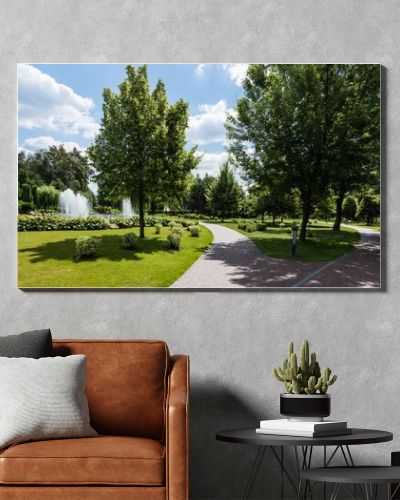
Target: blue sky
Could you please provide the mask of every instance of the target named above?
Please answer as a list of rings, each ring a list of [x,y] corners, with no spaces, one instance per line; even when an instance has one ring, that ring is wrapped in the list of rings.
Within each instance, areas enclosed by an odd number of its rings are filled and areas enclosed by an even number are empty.
[[[83,150],[92,142],[98,129],[102,114],[102,93],[104,88],[108,87],[115,91],[125,75],[125,64],[19,64],[18,69],[18,91],[19,117],[18,138],[19,148],[31,152],[57,144],[63,143],[67,149],[77,147]],[[190,114],[188,134],[188,146],[198,145],[198,151],[203,154],[203,158],[196,172],[203,176],[207,173],[216,174],[220,165],[227,157],[224,145],[226,141],[224,125],[226,113],[233,110],[236,100],[243,94],[241,83],[247,68],[247,64],[148,64],[150,82],[153,87],[159,78],[165,82],[169,101],[174,102],[181,97],[189,103]]]

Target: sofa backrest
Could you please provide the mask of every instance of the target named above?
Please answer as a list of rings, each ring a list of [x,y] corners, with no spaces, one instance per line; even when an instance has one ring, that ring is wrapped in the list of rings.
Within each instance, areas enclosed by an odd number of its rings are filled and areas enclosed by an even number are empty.
[[[63,356],[77,354],[87,355],[88,376],[86,393],[88,398],[91,422],[92,427],[100,434],[121,435],[152,438],[160,440],[164,439],[165,431],[165,403],[167,388],[167,379],[170,368],[170,355],[166,344],[161,341],[101,340],[53,340],[54,356]]]

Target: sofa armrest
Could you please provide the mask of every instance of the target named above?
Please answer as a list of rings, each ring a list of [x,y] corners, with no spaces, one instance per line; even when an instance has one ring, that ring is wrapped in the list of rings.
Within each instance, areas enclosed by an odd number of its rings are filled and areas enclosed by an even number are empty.
[[[167,420],[166,433],[167,462],[166,467],[166,477],[168,496],[168,500],[187,500],[189,497],[189,357],[184,355],[177,355],[172,357],[172,369],[169,377],[166,416]]]

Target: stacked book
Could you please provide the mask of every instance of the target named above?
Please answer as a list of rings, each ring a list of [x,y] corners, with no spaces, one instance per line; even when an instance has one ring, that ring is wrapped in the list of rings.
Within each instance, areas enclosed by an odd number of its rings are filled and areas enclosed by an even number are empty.
[[[276,420],[265,420],[260,422],[260,428],[256,429],[256,432],[262,434],[283,435],[303,437],[310,437],[314,438],[319,437],[332,436],[349,434],[353,431],[347,427],[347,421],[334,421],[330,420],[324,421],[308,421],[281,419]]]

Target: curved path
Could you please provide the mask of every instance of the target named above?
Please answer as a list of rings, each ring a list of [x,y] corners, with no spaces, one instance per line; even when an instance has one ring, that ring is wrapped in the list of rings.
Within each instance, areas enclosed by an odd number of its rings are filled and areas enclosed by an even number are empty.
[[[361,235],[360,241],[351,252],[334,261],[326,263],[316,262],[301,262],[269,257],[263,254],[249,238],[236,231],[217,224],[203,223],[214,234],[213,242],[207,251],[173,284],[171,288],[247,288],[268,287],[266,288],[297,287],[305,288],[312,287],[380,287],[380,263],[379,259],[380,239],[380,233],[366,228],[354,227]]]
[[[327,263],[318,270],[299,282],[296,286],[301,287],[357,288],[380,288],[381,282],[380,249],[381,243],[380,232],[370,228],[354,226],[348,225],[353,229],[358,231],[360,235],[360,241],[354,246],[353,250],[334,261]]]
[[[296,262],[268,257],[262,253],[250,239],[236,231],[218,224],[202,223],[214,234],[213,242],[209,248],[171,287],[176,288],[225,288],[258,287],[290,287],[319,267],[321,263],[309,262]]]

